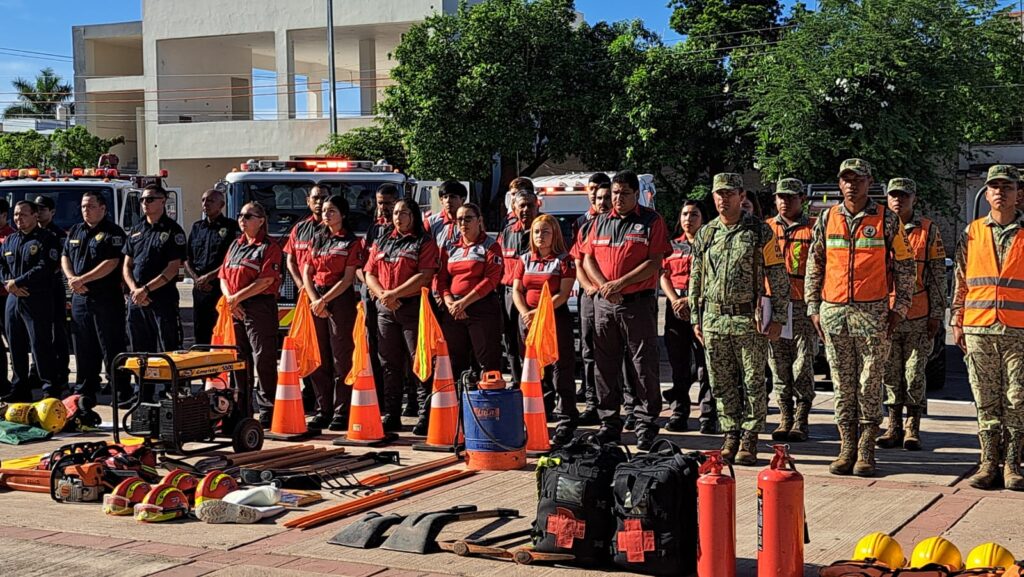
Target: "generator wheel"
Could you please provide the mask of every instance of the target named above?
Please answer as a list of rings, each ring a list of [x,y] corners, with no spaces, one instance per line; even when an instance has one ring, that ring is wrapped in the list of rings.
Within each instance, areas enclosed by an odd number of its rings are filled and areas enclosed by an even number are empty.
[[[264,437],[263,429],[258,420],[251,418],[246,418],[239,421],[235,426],[232,435],[232,447],[236,453],[242,453],[260,450],[263,447]]]

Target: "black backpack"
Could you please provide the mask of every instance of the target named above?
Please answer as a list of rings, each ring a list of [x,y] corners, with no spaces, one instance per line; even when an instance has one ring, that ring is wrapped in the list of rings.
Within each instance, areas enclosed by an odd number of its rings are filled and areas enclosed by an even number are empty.
[[[696,572],[698,534],[697,529],[697,480],[701,456],[697,453],[683,454],[679,447],[664,438],[655,443],[650,452],[620,465],[616,470],[613,485],[615,503],[616,533],[613,541],[614,563],[626,570],[654,575],[688,575]]]
[[[538,502],[537,515],[533,525],[532,539],[537,551],[552,553],[571,553],[576,557],[574,564],[593,565],[607,563],[611,550],[611,542],[615,529],[613,510],[612,481],[617,467],[628,460],[623,448],[617,445],[602,445],[591,432],[538,460],[537,466]]]

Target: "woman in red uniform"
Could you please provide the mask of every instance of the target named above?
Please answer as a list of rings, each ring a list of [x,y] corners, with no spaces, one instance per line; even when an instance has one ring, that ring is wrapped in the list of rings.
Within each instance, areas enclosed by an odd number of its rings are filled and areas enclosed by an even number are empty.
[[[303,286],[310,299],[312,314],[320,352],[321,364],[311,376],[320,412],[309,423],[311,428],[320,429],[327,427],[334,432],[347,429],[351,387],[344,382],[351,368],[354,345],[352,335],[357,312],[356,305],[357,297],[353,288],[356,269],[362,265],[362,240],[345,227],[350,208],[344,196],[334,195],[324,202],[322,214],[323,228],[317,232],[311,243],[309,258],[303,268]]]
[[[530,251],[519,258],[513,273],[512,297],[519,314],[520,338],[524,339],[533,321],[544,285],[548,285],[552,298],[555,319],[559,358],[553,365],[553,378],[557,401],[556,413],[558,422],[550,444],[560,447],[572,440],[579,415],[576,405],[574,368],[575,352],[573,328],[574,320],[567,305],[576,277],[575,264],[566,247],[558,222],[549,215],[540,215],[532,223],[530,233]]]
[[[682,233],[671,242],[672,253],[664,259],[660,285],[667,298],[668,309],[666,313],[663,337],[672,371],[673,387],[663,395],[671,404],[672,414],[665,428],[670,431],[679,432],[688,430],[687,421],[690,409],[689,388],[696,379],[700,380],[701,433],[713,433],[718,424],[707,374],[703,347],[694,337],[690,316],[690,308],[687,297],[692,258],[692,241],[703,223],[703,217],[698,201],[688,199],[682,205],[679,217],[679,229]]]
[[[376,239],[370,251],[364,273],[370,295],[375,299],[378,312],[378,347],[383,377],[383,423],[385,431],[401,431],[401,401],[406,370],[416,349],[421,288],[430,286],[439,261],[439,252],[436,243],[424,229],[419,206],[412,200],[403,198],[396,202],[393,211],[393,226],[384,237]],[[418,390],[420,413],[414,434],[427,434],[428,408],[426,404],[428,393],[425,383],[420,383]]]
[[[260,423],[265,427],[270,426],[277,384],[277,344],[278,334],[277,295],[281,279],[282,250],[267,234],[267,217],[265,208],[259,202],[251,202],[243,206],[238,218],[243,235],[231,244],[219,273],[221,289],[233,316],[236,342],[255,368],[255,376],[258,386],[254,388]]]
[[[484,371],[500,371],[502,357],[501,334],[502,313],[496,290],[504,269],[500,245],[485,233],[480,209],[474,204],[466,203],[457,210],[456,221],[461,237],[441,252],[441,263],[437,277],[437,288],[444,301],[440,316],[440,324],[449,348],[453,370],[457,378],[475,362]]]

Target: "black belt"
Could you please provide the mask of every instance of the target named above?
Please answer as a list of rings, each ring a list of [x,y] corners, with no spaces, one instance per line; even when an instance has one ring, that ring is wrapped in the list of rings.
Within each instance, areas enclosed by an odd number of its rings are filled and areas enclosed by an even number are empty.
[[[622,294],[621,302],[624,304],[628,303],[644,298],[648,297],[652,297],[656,294],[654,290],[642,290],[634,293]]]
[[[722,304],[709,302],[704,305],[705,311],[713,314],[736,315],[752,315],[755,309],[751,303],[729,304]]]

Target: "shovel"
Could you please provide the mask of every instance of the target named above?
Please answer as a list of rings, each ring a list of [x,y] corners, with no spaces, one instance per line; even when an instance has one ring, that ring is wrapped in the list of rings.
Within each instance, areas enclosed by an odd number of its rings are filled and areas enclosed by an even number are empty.
[[[379,547],[384,541],[384,535],[389,529],[405,520],[406,516],[393,513],[382,515],[375,511],[367,513],[363,518],[352,523],[332,537],[328,542],[334,544],[355,548],[367,549]],[[459,506],[437,513],[460,513],[476,511],[476,506]]]
[[[428,513],[412,513],[398,526],[381,546],[382,549],[420,554],[424,554],[437,550],[436,539],[446,524],[455,522],[488,518],[503,517],[519,517],[519,510],[509,509],[493,509],[495,510],[456,512],[447,511]]]

